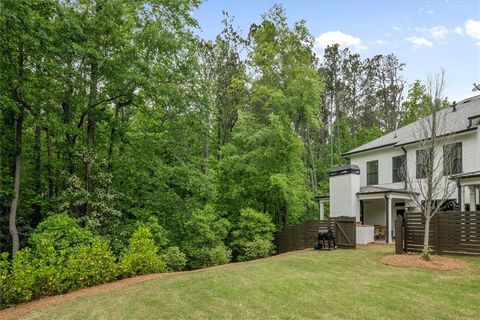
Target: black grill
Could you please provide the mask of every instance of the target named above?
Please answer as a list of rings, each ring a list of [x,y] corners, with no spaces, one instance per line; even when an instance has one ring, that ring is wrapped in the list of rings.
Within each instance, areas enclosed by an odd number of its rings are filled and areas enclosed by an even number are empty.
[[[314,248],[317,250],[330,250],[335,249],[336,246],[335,237],[330,227],[329,227],[325,229],[320,229],[318,232],[318,241]]]

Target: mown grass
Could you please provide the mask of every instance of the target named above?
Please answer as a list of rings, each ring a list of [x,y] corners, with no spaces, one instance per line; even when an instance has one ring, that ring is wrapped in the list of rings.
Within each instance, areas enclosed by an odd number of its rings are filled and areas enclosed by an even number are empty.
[[[444,271],[401,268],[383,265],[377,261],[383,256],[392,253],[393,247],[376,245],[352,250],[337,250],[329,252],[308,251],[265,259],[243,264],[235,264],[198,273],[168,276],[108,292],[102,292],[61,303],[23,315],[21,319],[231,319],[285,318],[292,319],[480,319],[480,257],[461,257],[470,262],[470,268],[462,271]]]

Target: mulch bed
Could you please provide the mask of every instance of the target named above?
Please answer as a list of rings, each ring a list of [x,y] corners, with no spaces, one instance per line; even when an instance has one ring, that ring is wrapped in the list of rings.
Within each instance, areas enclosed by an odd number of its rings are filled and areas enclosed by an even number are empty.
[[[403,254],[399,255],[390,255],[382,258],[379,262],[388,265],[404,267],[409,267],[426,269],[443,270],[451,271],[452,270],[462,270],[468,268],[468,263],[465,261],[452,258],[435,255],[432,255],[430,261],[423,260],[419,254]]]

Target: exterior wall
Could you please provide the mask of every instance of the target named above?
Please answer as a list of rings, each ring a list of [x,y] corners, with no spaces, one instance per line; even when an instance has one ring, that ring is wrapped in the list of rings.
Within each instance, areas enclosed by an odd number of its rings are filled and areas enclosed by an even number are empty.
[[[480,171],[480,161],[477,157],[479,130],[461,135],[450,137],[444,143],[447,144],[459,142],[462,142],[462,172],[467,172]],[[407,151],[407,167],[409,180],[413,182],[414,190],[418,192],[422,181],[416,178],[416,150],[421,149],[421,146],[417,145],[410,145],[405,147]],[[454,183],[450,183],[448,186],[451,191],[450,199],[458,199],[458,194],[457,189]],[[468,189],[467,187],[463,193],[464,197],[464,203],[469,203],[470,198]],[[438,159],[435,161],[439,161],[440,166],[439,174],[442,174],[443,166],[443,159]],[[438,146],[437,154],[443,154],[443,144]],[[443,184],[445,188],[447,184]],[[421,194],[419,198],[422,198]]]
[[[359,202],[355,194],[360,191],[360,175],[352,173],[350,174],[339,175],[330,177],[330,217],[347,216],[351,216],[356,217],[357,221],[360,221]]]
[[[378,160],[379,177],[377,186],[381,186],[389,188],[405,188],[405,182],[392,183],[392,158],[395,156],[404,155],[405,153],[402,148],[390,146],[383,148],[359,153],[350,156],[350,163],[358,165],[360,169],[360,185],[363,187],[367,185],[367,161]],[[462,142],[462,168],[464,173],[469,172],[480,171],[480,128],[475,131],[450,137],[446,143]],[[406,157],[409,180],[412,181],[414,186],[420,182],[416,177],[416,151],[422,147],[417,144],[405,146],[407,152]],[[458,195],[457,189],[455,185],[451,183],[451,199],[457,199]],[[468,188],[465,188],[463,195],[463,203],[469,203],[470,197]],[[372,205],[371,212],[377,212],[376,205]],[[443,146],[439,146],[438,153],[443,154]],[[418,191],[419,185],[414,190]],[[372,218],[375,222],[377,218]],[[439,167],[443,168],[443,164]],[[368,212],[366,208],[364,212]],[[365,223],[370,224],[366,220]],[[411,204],[406,205],[411,207]]]
[[[386,203],[385,199],[376,199],[372,200],[364,200],[364,224],[369,225],[386,225]]]
[[[352,155],[350,159],[350,162],[359,166],[360,170],[360,184],[362,187],[367,186],[367,161],[378,160],[378,168],[379,172],[378,181],[378,185],[381,185],[392,188],[400,188],[404,187],[404,183],[393,183],[392,180],[393,179],[392,172],[392,157],[397,156],[404,155],[404,151],[400,148],[392,147],[388,147],[380,149],[374,150]]]

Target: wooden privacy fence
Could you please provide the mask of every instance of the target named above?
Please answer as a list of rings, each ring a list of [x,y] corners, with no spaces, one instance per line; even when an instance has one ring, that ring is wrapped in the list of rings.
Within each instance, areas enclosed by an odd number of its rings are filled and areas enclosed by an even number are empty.
[[[480,212],[442,212],[436,214],[430,222],[429,239],[429,247],[437,254],[463,254],[480,255]],[[423,250],[424,235],[425,219],[422,213],[409,213],[405,215],[403,223],[396,222],[396,243],[398,242],[396,250],[398,253],[402,251],[402,245],[404,252],[413,252]],[[400,216],[398,219],[403,220]]]
[[[281,231],[276,234],[277,253],[282,253],[314,247],[318,240],[318,231],[321,229],[331,228],[336,239],[337,246],[343,248],[356,248],[356,219],[353,217],[338,217],[326,220],[308,221],[301,224],[291,225],[287,226]]]

